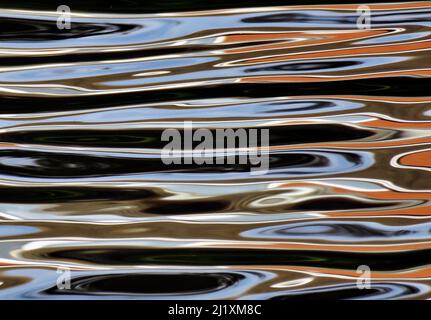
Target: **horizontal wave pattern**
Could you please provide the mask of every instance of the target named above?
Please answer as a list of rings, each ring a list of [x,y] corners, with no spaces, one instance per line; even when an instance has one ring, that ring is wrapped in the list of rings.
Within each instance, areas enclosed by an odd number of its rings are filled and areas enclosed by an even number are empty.
[[[357,5],[347,3],[280,6],[258,6],[253,0],[248,8],[182,7],[154,12],[145,7],[98,12],[86,5],[72,12],[72,29],[58,30],[56,8],[18,8],[6,2],[0,13],[0,133],[0,299],[431,299],[431,1],[368,4],[372,14],[371,29],[357,28]],[[248,168],[238,164],[202,165],[165,165],[161,160],[161,134],[166,127],[182,129],[185,121],[192,121],[194,127],[214,130],[228,128],[269,129],[269,173],[257,176],[249,175]],[[370,290],[357,289],[358,266],[368,265],[372,274]],[[58,289],[58,267],[71,269],[71,289]]]

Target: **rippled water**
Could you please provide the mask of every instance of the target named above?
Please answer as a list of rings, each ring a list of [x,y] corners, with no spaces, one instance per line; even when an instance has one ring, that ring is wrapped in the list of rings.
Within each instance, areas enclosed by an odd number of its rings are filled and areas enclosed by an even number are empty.
[[[103,1],[69,3],[72,11],[72,30],[57,30],[56,4],[27,1],[24,5],[2,0],[0,20],[0,298],[7,299],[119,299],[422,299],[431,298],[431,1],[369,4],[372,14],[371,29],[357,29],[357,5],[346,3],[263,7],[253,0],[247,9],[234,4],[164,2],[120,1],[105,6]],[[266,175],[252,176],[240,166],[165,166],[160,159],[162,129],[181,127],[186,120],[201,128],[270,128],[270,170]],[[357,269],[362,264],[371,268],[371,290],[357,289]],[[59,269],[69,268],[72,278],[70,291],[57,288]]]

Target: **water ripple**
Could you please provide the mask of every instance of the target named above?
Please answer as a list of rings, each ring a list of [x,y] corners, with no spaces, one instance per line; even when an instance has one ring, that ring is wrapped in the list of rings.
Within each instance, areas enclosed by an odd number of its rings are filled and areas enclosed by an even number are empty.
[[[427,89],[431,84],[431,1],[367,4],[372,11],[371,29],[357,28],[357,6],[345,3],[304,5],[299,1],[247,1],[246,8],[237,3],[170,2],[169,8],[163,2],[118,0],[111,6],[99,0],[72,5],[72,30],[59,30],[56,25],[58,16],[51,1],[2,2],[0,10],[0,284],[0,299],[429,299],[431,295],[431,182],[431,96]],[[269,173],[261,176],[251,176],[248,164],[166,165],[161,162],[162,131],[167,128],[183,129],[184,121],[193,121],[193,127],[214,130],[228,128],[269,129]],[[360,265],[368,265],[372,273],[371,290],[359,290],[356,285]],[[58,268],[71,271],[71,287],[68,291],[57,288]]]

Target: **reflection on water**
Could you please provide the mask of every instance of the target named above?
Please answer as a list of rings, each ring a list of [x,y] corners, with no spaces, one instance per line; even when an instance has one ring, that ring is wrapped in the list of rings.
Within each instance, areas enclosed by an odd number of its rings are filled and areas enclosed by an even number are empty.
[[[3,1],[0,16],[0,299],[107,299],[431,299],[431,125],[431,1],[371,4],[372,29],[357,29],[357,6],[348,2],[283,6],[280,1],[250,1],[247,8],[235,8],[236,3],[177,2],[166,5],[149,1],[116,1],[114,6],[101,5],[102,1],[72,3],[72,30],[57,30],[56,4],[29,1],[19,4]],[[160,159],[161,135],[164,128],[183,128],[183,121],[192,121],[195,128],[270,128],[270,170],[266,175],[250,176],[248,167],[238,164],[208,165],[164,165]],[[359,265],[368,265],[372,273],[372,289],[360,291],[356,285]],[[70,268],[72,279],[69,291],[57,288],[58,268]]]

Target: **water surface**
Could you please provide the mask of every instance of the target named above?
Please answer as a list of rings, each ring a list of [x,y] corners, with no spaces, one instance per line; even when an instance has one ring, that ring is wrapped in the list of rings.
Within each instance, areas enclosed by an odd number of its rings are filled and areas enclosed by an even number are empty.
[[[0,5],[0,270],[0,298],[7,299],[429,299],[431,295],[431,92],[431,1],[381,3],[369,4],[372,14],[371,29],[358,29],[357,3],[351,2],[292,2],[289,7],[278,1],[250,1],[246,3],[117,1],[71,2],[72,29],[58,30],[56,3],[28,1],[24,4],[6,1]],[[166,128],[181,128],[185,121],[192,121],[195,128],[270,128],[270,170],[266,175],[252,176],[242,166],[166,166],[160,161],[161,133]],[[357,289],[358,267],[367,264],[373,273],[370,290]],[[57,289],[58,269],[70,268],[72,278],[70,290]]]

